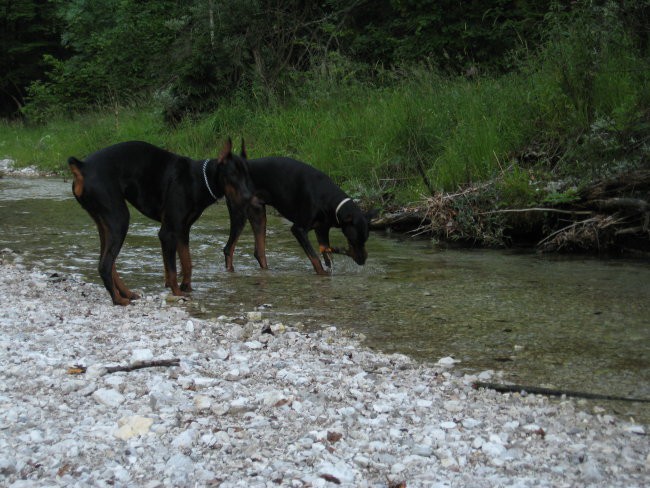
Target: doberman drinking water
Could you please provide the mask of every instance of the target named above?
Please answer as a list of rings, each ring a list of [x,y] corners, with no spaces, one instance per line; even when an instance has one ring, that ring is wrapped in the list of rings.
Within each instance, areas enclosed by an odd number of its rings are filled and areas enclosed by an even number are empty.
[[[291,231],[306,253],[317,273],[323,275],[328,274],[308,238],[308,232],[314,229],[326,267],[331,268],[331,253],[339,253],[349,255],[358,265],[363,265],[368,257],[365,245],[368,238],[370,214],[364,214],[354,201],[325,174],[308,164],[287,157],[268,157],[247,161],[255,195],[261,205],[246,209],[228,204],[231,222],[229,239],[224,249],[227,270],[234,271],[233,258],[236,243],[243,229],[247,216],[252,226],[255,239],[255,248],[254,255],[262,268],[268,268],[265,252],[266,214],[264,204],[271,205],[284,217],[293,223]],[[330,247],[329,232],[331,227],[340,227],[350,246],[345,250]],[[246,157],[245,150],[242,146],[242,157]]]
[[[170,287],[173,295],[182,296],[191,290],[191,275],[192,267],[189,246],[189,233],[192,225],[207,207],[225,195],[229,206],[237,212],[244,212],[252,197],[250,177],[245,159],[232,153],[232,143],[228,139],[217,159],[195,160],[175,154],[145,142],[134,141],[121,143],[104,148],[88,156],[84,161],[72,157],[68,160],[73,176],[72,190],[77,200],[95,221],[99,232],[100,242],[99,274],[114,303],[118,305],[126,305],[139,296],[127,288],[116,271],[115,262],[127,233],[130,216],[126,201],[146,216],[161,223],[158,235],[161,243],[166,286]],[[182,282],[179,287],[176,266],[176,253],[179,257],[182,273]]]

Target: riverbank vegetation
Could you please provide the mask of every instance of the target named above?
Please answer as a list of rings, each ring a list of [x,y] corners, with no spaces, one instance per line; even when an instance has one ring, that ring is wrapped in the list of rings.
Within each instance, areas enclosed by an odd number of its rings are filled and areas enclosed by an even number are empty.
[[[5,95],[2,107],[8,119],[0,124],[0,155],[50,171],[65,171],[68,155],[80,156],[120,140],[142,139],[197,158],[215,154],[224,137],[245,138],[250,157],[281,154],[308,161],[333,177],[351,195],[386,212],[381,225],[397,228],[402,221],[428,235],[490,245],[529,241],[557,250],[643,248],[649,239],[648,217],[650,150],[650,0],[619,2],[588,0],[576,2],[515,2],[502,0],[486,5],[462,6],[457,2],[348,2],[330,0],[317,7],[294,3],[225,1],[150,2],[145,6],[128,1],[101,3],[79,0],[72,2],[48,2],[65,43],[44,54],[42,71],[12,95],[14,110]],[[595,197],[591,189],[613,180],[610,190]]]

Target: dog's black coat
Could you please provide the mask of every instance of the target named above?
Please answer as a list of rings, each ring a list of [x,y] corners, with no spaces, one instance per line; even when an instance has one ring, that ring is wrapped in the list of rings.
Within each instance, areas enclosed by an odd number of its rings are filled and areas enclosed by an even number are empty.
[[[128,229],[130,216],[127,201],[146,216],[161,223],[159,234],[162,250],[165,273],[165,282],[175,296],[191,290],[191,261],[189,247],[189,233],[192,225],[205,209],[225,194],[231,207],[242,213],[252,198],[250,177],[245,159],[232,153],[232,144],[228,140],[218,159],[202,161],[178,155],[145,142],[131,141],[113,145],[95,152],[82,161],[72,157],[68,161],[74,178],[73,192],[77,200],[96,222],[100,237],[99,274],[114,303],[125,305],[138,296],[124,285],[115,268],[115,262],[124,241]],[[176,269],[176,256],[178,252],[183,278],[179,287]]]
[[[330,247],[329,232],[332,227],[340,227],[350,246],[344,253],[350,255],[357,264],[363,265],[368,257],[365,245],[369,235],[369,215],[363,213],[356,203],[324,173],[305,163],[287,157],[268,157],[248,161],[249,171],[253,185],[253,192],[260,203],[273,206],[281,215],[293,223],[291,230],[311,261],[317,274],[327,274],[321,263],[320,259],[308,239],[308,232],[314,229],[326,266],[331,266],[331,253],[340,251]],[[235,246],[245,224],[246,217],[251,223],[255,237],[255,256],[262,268],[268,268],[265,251],[266,215],[264,207],[249,207],[247,213],[229,205],[231,223],[229,240],[224,249],[227,270],[233,271],[233,258]]]

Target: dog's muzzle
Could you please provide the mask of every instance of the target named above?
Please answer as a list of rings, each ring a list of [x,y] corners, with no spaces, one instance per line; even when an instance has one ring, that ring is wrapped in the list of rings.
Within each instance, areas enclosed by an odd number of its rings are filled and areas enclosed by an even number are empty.
[[[351,248],[346,249],[336,248],[330,248],[330,252],[337,254],[346,255],[350,257],[359,265],[364,265],[367,259],[367,252],[364,248],[358,251]]]

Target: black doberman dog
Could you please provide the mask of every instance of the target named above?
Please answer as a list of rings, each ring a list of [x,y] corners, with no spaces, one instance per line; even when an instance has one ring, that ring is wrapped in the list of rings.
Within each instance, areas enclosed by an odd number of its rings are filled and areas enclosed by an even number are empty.
[[[233,261],[235,246],[244,226],[247,217],[251,224],[255,238],[255,250],[254,255],[262,268],[268,268],[265,252],[266,220],[265,204],[271,205],[284,217],[293,223],[291,230],[310,260],[316,272],[322,275],[329,274],[324,268],[308,237],[308,232],[314,229],[326,267],[331,268],[331,253],[339,253],[349,255],[358,265],[363,265],[368,257],[365,245],[369,235],[369,221],[372,214],[364,214],[354,201],[324,173],[305,163],[287,157],[268,157],[248,161],[249,171],[253,185],[253,191],[260,205],[246,209],[238,208],[228,204],[231,222],[229,239],[224,249],[227,270],[234,271]],[[331,227],[340,227],[350,246],[345,250],[330,247],[329,232]],[[242,157],[246,157],[245,149],[242,148]]]
[[[133,141],[116,144],[97,151],[81,161],[73,157],[68,160],[73,176],[72,190],[77,200],[95,221],[99,232],[100,242],[99,274],[114,303],[120,305],[126,305],[139,296],[127,288],[116,271],[115,262],[127,233],[130,215],[126,202],[130,203],[144,215],[162,224],[158,235],[161,243],[164,267],[165,283],[177,297],[191,291],[191,275],[192,267],[189,246],[189,233],[192,225],[207,207],[225,195],[231,207],[238,212],[244,212],[252,197],[250,177],[245,159],[232,153],[232,142],[228,140],[217,159],[195,160],[175,154],[145,142]],[[176,266],[176,253],[181,263],[182,282],[179,287]]]

